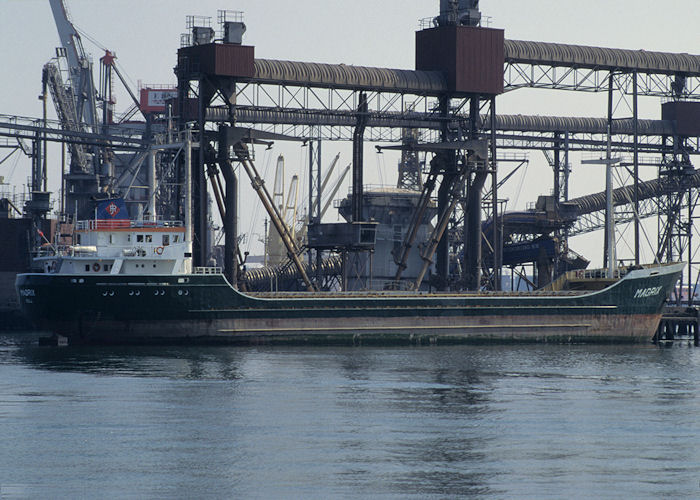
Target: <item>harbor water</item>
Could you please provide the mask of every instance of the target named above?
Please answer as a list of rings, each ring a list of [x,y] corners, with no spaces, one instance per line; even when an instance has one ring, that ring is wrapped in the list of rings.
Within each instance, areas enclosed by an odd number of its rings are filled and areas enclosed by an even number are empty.
[[[0,334],[0,498],[450,498],[462,496],[481,498],[700,498],[700,349],[682,343],[664,347],[651,346],[513,345],[506,346],[342,347],[38,347],[35,334]]]

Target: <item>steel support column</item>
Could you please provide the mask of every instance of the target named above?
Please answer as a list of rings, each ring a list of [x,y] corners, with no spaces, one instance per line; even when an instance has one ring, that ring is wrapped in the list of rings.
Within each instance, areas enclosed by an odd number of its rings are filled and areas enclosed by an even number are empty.
[[[451,201],[450,194],[456,174],[455,155],[453,151],[438,153],[440,165],[443,174],[440,186],[438,190],[438,197],[437,201],[438,205],[437,215],[439,221],[445,216],[445,212],[450,210]],[[448,232],[444,231],[440,236],[435,252],[435,268],[438,282],[436,287],[440,290],[444,290],[448,287],[449,269],[449,239]],[[441,141],[446,142],[451,140],[450,134],[448,129],[447,120],[450,114],[449,104],[450,100],[449,96],[444,95],[439,98],[439,113],[443,121],[441,129]]]
[[[633,125],[634,129],[633,138],[633,173],[634,193],[633,197],[634,213],[634,261],[635,265],[640,265],[640,233],[639,206],[639,134],[638,111],[638,75],[636,71],[632,74],[633,82]]]
[[[569,186],[570,164],[569,156],[570,148],[569,138],[570,136],[569,132],[564,133],[564,165],[563,180],[562,184],[563,188],[563,201],[569,201]]]
[[[498,211],[498,180],[497,157],[497,149],[495,127],[491,127],[490,134],[491,178],[492,176],[492,204],[494,255],[494,266],[493,270],[494,284],[494,289],[498,291],[502,289],[501,282],[502,260],[503,247],[502,234]],[[490,103],[490,113],[491,123],[495,123],[496,117],[496,96],[492,96]]]
[[[225,181],[225,207],[224,230],[225,234],[224,249],[224,265],[225,275],[233,287],[238,288],[238,271],[237,258],[238,250],[237,217],[237,179],[231,162],[226,157],[226,161],[220,164]]]
[[[612,200],[612,166],[609,162],[605,164],[606,172],[606,197],[605,228],[604,255],[603,257],[604,267],[609,269],[609,275],[615,264],[612,258],[614,243],[614,228],[613,224],[614,212]],[[610,72],[608,80],[607,130],[608,136],[607,160],[610,161],[610,145],[613,116],[613,85],[614,73]]]
[[[555,207],[558,208],[561,197],[561,136],[559,132],[555,132],[553,142],[553,191]]]
[[[233,166],[230,157],[230,146],[226,132],[226,128],[222,128],[219,133],[218,163],[225,180],[224,213],[221,214],[223,219],[224,233],[224,274],[234,288],[238,287],[238,270],[237,259],[238,249],[237,226],[237,180]]]
[[[465,264],[464,268],[465,277],[464,282],[468,290],[479,290],[480,284],[482,259],[481,210],[482,189],[486,180],[485,168],[480,168],[480,162],[485,160],[476,159],[469,155],[465,160],[467,164],[467,174],[466,178],[467,186],[466,194],[467,198],[466,209],[464,216],[464,256]],[[475,141],[478,137],[478,126],[480,102],[480,95],[472,95],[470,99],[469,126],[469,138]]]
[[[353,135],[353,157],[352,180],[352,222],[359,222],[363,220],[363,151],[364,143],[363,138],[367,120],[368,105],[366,93],[360,92],[359,101],[357,112],[357,120],[355,129]]]
[[[465,241],[465,282],[467,290],[476,290],[480,289],[482,256],[481,231],[481,191],[484,185],[486,178],[485,171],[477,171],[470,173],[470,178],[467,189],[467,210],[465,217],[468,229]]]
[[[203,91],[204,79],[199,79],[198,118],[197,124],[199,140],[199,147],[197,151],[197,161],[192,163],[193,169],[192,175],[193,221],[194,230],[193,253],[193,266],[205,266],[208,258],[208,233],[207,229],[208,201],[208,195],[205,172],[205,152],[207,145],[205,138],[205,110],[206,104]]]
[[[561,171],[561,134],[555,131],[553,143],[554,147],[553,154],[553,194],[555,211],[558,213],[561,199]],[[556,250],[554,257],[554,262],[552,280],[556,279],[559,268],[559,250]],[[555,240],[559,240],[561,236],[561,230],[555,230]],[[538,277],[540,277],[540,273],[538,271]],[[558,247],[560,250],[561,246]]]
[[[308,142],[308,165],[309,173],[308,196],[308,224],[312,225],[321,223],[320,205],[322,194],[322,188],[321,184],[322,180],[321,163],[321,147],[320,130],[319,133],[319,139],[316,141],[311,137]],[[320,276],[319,272],[321,251],[316,249],[316,262],[317,278],[320,283]],[[309,269],[312,269],[313,257],[312,252],[310,249],[307,254],[308,258]]]
[[[147,163],[148,169],[147,174],[148,186],[148,190],[147,194],[148,198],[145,211],[148,215],[147,220],[155,221],[157,219],[156,206],[156,197],[158,180],[156,174],[156,163],[157,151],[151,150],[148,154],[148,159]]]

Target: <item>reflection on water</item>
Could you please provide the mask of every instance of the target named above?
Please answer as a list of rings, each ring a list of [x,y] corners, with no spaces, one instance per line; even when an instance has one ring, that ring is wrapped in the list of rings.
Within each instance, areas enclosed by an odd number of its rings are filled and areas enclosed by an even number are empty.
[[[555,346],[541,345],[386,348],[220,347],[111,347],[49,348],[35,346],[26,336],[0,336],[0,423],[7,445],[0,455],[0,493],[5,496],[82,496],[93,490],[104,496],[173,496],[316,497],[525,497],[698,496],[697,477],[700,467],[700,394],[696,382],[700,350],[677,345],[667,350],[648,346]]]

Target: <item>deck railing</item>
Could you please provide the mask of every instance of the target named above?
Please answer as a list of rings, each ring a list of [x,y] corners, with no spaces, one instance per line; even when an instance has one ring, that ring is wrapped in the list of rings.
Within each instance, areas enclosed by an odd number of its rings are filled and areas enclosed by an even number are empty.
[[[76,229],[86,231],[104,230],[130,228],[138,229],[159,228],[178,228],[183,227],[182,221],[173,220],[169,221],[163,220],[150,221],[146,220],[138,220],[118,219],[102,220],[99,219],[95,220],[84,220],[76,222]]]

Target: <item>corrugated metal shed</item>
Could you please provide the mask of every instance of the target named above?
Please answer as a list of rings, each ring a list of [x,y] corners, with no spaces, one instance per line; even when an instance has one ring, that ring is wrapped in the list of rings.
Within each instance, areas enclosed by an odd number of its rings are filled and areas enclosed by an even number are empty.
[[[688,137],[691,136],[700,136],[700,102],[675,101],[673,102],[667,102],[662,104],[662,118],[665,120],[671,120],[675,122],[677,131],[679,135]]]
[[[441,71],[446,75],[449,89],[452,93],[497,95],[503,92],[504,38],[504,30],[463,26],[442,26],[416,32],[416,70]]]
[[[196,73],[200,72],[220,76],[245,78],[254,76],[254,47],[232,44],[212,44],[208,44],[181,48],[178,52],[178,65],[187,72]]]

